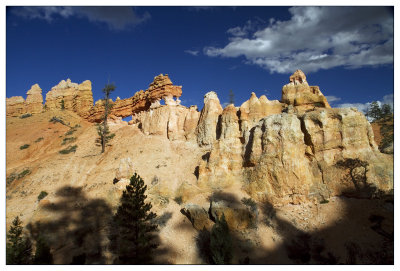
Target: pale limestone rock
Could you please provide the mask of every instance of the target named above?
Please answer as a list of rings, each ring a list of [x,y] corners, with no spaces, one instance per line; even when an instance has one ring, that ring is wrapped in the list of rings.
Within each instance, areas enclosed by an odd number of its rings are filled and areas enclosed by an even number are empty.
[[[286,202],[298,203],[305,200],[313,183],[314,176],[305,153],[306,147],[300,121],[296,115],[283,113],[278,115],[272,115],[263,119],[254,128],[244,154],[246,169],[246,176],[248,176],[248,182],[245,186],[245,190],[253,197],[262,200]]]
[[[197,139],[199,146],[205,146],[210,147],[216,139],[216,130],[219,116],[223,111],[216,93],[212,91],[207,93],[204,97],[204,106],[201,112],[198,125],[196,129]]]
[[[6,98],[6,115],[9,116],[19,116],[26,113],[25,99],[21,96],[12,96],[14,97]]]
[[[243,160],[241,155],[242,151],[242,145],[240,139],[239,124],[237,114],[237,109],[232,103],[223,110],[217,130],[217,141],[214,142],[211,150],[208,154],[206,158],[202,160],[199,166],[199,174],[198,185],[205,188],[210,186],[214,189],[228,186],[241,181],[241,177]]]
[[[290,83],[283,86],[282,91],[282,96],[281,101],[286,104],[295,106],[296,110],[299,112],[303,112],[313,110],[320,107],[323,108],[331,108],[325,97],[320,90],[318,86],[309,86],[306,80],[306,78],[303,72],[298,69],[290,78]]]
[[[198,121],[199,121],[200,113],[197,109],[197,106],[190,106],[190,107],[186,115],[184,123],[184,131],[186,140],[192,140],[196,138],[196,134],[195,133]]]
[[[37,113],[41,113],[43,110],[43,101],[42,90],[37,83],[31,87],[31,89],[27,91],[26,107],[26,111],[33,114]]]
[[[130,157],[126,157],[121,159],[120,160],[118,168],[116,169],[115,178],[119,180],[124,179],[122,178],[127,179],[129,180],[133,175],[134,173],[134,168],[133,163]]]

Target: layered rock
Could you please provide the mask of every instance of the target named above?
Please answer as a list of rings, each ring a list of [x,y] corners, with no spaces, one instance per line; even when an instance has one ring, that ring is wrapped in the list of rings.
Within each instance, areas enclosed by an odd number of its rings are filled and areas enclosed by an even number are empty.
[[[161,99],[165,100],[167,105],[179,105],[179,99],[174,100],[174,98],[179,98],[182,94],[182,86],[174,86],[166,73],[166,75],[160,74],[154,78],[154,80],[146,91],[141,90],[135,93],[133,97],[114,101],[110,114],[117,116],[122,118],[137,114],[143,111],[150,109],[151,105],[158,104]],[[93,122],[100,122],[104,113],[104,107],[97,106],[84,117]]]
[[[241,136],[244,138],[245,142],[248,142],[250,129],[252,127],[261,119],[264,117],[275,114],[280,114],[283,108],[283,104],[276,100],[269,101],[265,95],[263,95],[259,98],[257,98],[256,94],[252,91],[250,99],[245,102],[241,105],[239,110],[240,112],[240,124]]]
[[[31,89],[27,91],[26,107],[26,111],[33,114],[40,113],[42,112],[43,108],[43,101],[42,90],[37,83],[31,87]]]
[[[316,108],[331,108],[325,97],[320,90],[318,86],[309,86],[304,73],[300,70],[296,70],[294,74],[290,76],[290,82],[282,87],[282,97],[281,101],[286,104],[290,106],[294,106],[297,112],[303,112],[313,110]]]
[[[74,83],[69,79],[60,81],[58,85],[54,86],[46,95],[46,101],[45,105],[47,110],[61,109],[63,104],[65,110],[69,110],[75,112],[81,116],[85,116],[93,107],[93,103],[92,88],[91,83],[88,79],[80,84]]]
[[[197,139],[199,146],[203,146],[210,147],[217,138],[217,125],[219,117],[223,110],[221,106],[217,94],[212,91],[207,93],[204,97],[204,106],[201,112],[198,124],[196,129]]]
[[[43,103],[42,90],[38,84],[36,84],[31,86],[31,87],[27,92],[27,97],[26,101],[22,96],[15,96],[10,98],[6,98],[6,116],[20,116],[27,113],[34,114],[39,113],[43,111]]]
[[[287,103],[295,108],[292,113],[280,113],[281,104],[275,103],[276,107],[271,114],[262,110],[262,102],[253,93],[251,98],[240,107],[239,114],[233,105],[227,107],[219,117],[215,140],[210,135],[207,143],[213,148],[204,155],[199,167],[198,185],[219,188],[228,186],[235,183],[242,185],[246,192],[254,198],[271,202],[275,204],[289,203],[298,203],[310,200],[321,200],[364,187],[372,191],[368,196],[375,190],[390,191],[393,187],[393,170],[391,157],[380,153],[374,140],[372,128],[363,114],[354,109],[331,109],[327,103],[321,106],[311,103],[300,103],[302,95],[321,101],[325,99],[321,93],[313,93],[302,73],[298,71],[290,78],[293,90],[304,89],[295,93]],[[358,174],[358,178],[351,178],[349,169],[340,165],[350,165],[352,163],[356,165],[353,171]],[[356,184],[355,179],[361,180],[362,184]],[[198,134],[198,138],[204,138],[203,134]],[[218,116],[218,111],[210,116]]]
[[[212,149],[203,158],[199,166],[199,176],[198,183],[200,187],[205,187],[218,188],[231,185],[235,182],[240,181],[240,175],[242,168],[243,160],[241,155],[242,151],[242,146],[240,138],[239,124],[237,114],[237,110],[231,103],[223,111],[217,127],[216,134],[217,139],[213,144]]]
[[[6,115],[9,116],[19,116],[24,114],[27,112],[26,109],[25,99],[21,96],[12,96],[14,97],[6,98]]]

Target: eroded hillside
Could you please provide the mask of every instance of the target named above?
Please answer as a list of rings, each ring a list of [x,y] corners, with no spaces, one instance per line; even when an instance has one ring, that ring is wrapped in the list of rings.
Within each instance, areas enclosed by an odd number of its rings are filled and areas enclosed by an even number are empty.
[[[156,259],[160,263],[208,263],[203,251],[207,233],[203,228],[210,230],[217,217],[224,213],[234,238],[234,263],[372,263],[379,259],[385,262],[393,260],[393,202],[390,195],[393,191],[393,156],[380,153],[377,148],[371,126],[363,114],[354,109],[341,109],[331,108],[319,88],[308,85],[304,73],[296,71],[282,90],[282,101],[269,101],[264,95],[259,98],[253,93],[249,99],[239,107],[232,105],[222,108],[215,92],[205,94],[203,109],[199,112],[196,107],[182,107],[178,98],[182,93],[181,87],[174,86],[168,76],[158,75],[146,91],[139,91],[132,98],[114,101],[109,123],[110,129],[115,135],[104,154],[96,143],[97,133],[95,124],[102,116],[102,100],[93,105],[90,80],[78,85],[67,80],[54,87],[46,96],[45,108],[42,103],[40,86],[36,85],[29,91],[27,100],[13,98],[7,99],[7,144],[6,156],[7,178],[7,226],[17,214],[28,228],[27,232],[34,236],[41,228],[48,235],[56,263],[70,264],[73,257],[86,252],[86,263],[112,263],[113,256],[108,250],[107,232],[110,219],[118,204],[120,196],[134,171],[143,177],[148,187],[148,196],[158,217],[160,245]],[[38,195],[44,190],[49,194],[39,202]],[[133,115],[130,123],[122,121],[122,116]],[[61,109],[62,99],[65,110]]]

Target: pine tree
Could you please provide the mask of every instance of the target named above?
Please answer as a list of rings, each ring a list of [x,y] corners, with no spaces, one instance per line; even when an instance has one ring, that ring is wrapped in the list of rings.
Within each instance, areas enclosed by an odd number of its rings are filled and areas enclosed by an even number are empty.
[[[216,264],[229,264],[232,258],[232,240],[229,231],[229,229],[223,213],[221,219],[217,218],[215,223],[212,229],[210,239],[210,249],[212,261]]]
[[[104,153],[106,144],[111,140],[114,135],[112,133],[110,136],[110,134],[107,123],[109,112],[112,106],[113,105],[109,103],[109,97],[110,93],[114,91],[116,87],[115,86],[114,84],[106,84],[102,91],[104,94],[104,100],[103,98],[104,104],[104,111],[103,120],[102,124],[98,126],[99,141],[100,141],[102,147],[102,151],[100,152]]]
[[[234,104],[234,94],[232,90],[229,90],[229,104]]]
[[[31,244],[30,240],[22,235],[23,228],[21,225],[22,223],[18,216],[13,220],[13,221],[11,226],[7,235],[6,256],[6,264],[29,264],[31,261]]]
[[[380,119],[382,114],[381,108],[380,107],[378,103],[379,102],[373,101],[369,106],[366,113],[366,116],[372,119],[372,121],[375,121]]]
[[[36,245],[36,251],[33,260],[33,264],[53,264],[53,257],[51,253],[50,248],[42,235],[37,238]]]
[[[123,192],[117,212],[113,218],[112,229],[110,235],[111,249],[118,257],[115,263],[122,264],[147,264],[151,262],[152,258],[152,251],[158,247],[154,234],[157,230],[157,225],[153,223],[156,214],[150,211],[153,206],[149,203],[145,203],[146,196],[145,193],[147,187],[141,177],[135,173],[130,179],[130,183]]]

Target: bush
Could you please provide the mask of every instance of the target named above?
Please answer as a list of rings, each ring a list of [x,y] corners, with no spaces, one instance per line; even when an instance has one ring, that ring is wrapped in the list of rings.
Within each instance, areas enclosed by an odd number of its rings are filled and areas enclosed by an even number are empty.
[[[323,199],[320,203],[320,204],[324,204],[329,203],[329,200],[325,199]]]
[[[60,145],[65,145],[65,144],[74,142],[76,141],[76,137],[66,137],[65,139],[64,137],[62,144]]]
[[[252,209],[256,209],[257,207],[257,205],[255,201],[250,198],[242,198],[241,201],[244,205],[248,206]]]
[[[28,169],[24,169],[23,171],[18,174],[18,179],[20,179],[30,174],[32,172]]]
[[[18,173],[14,172],[9,175],[6,180],[7,184],[8,185],[14,181],[15,180],[21,179],[22,178],[31,173],[32,172],[28,169],[24,169],[22,172]]]
[[[60,151],[58,152],[61,154],[68,154],[72,152],[74,152],[75,154],[77,147],[77,145],[72,145],[74,146],[71,146],[67,148]]]
[[[23,115],[19,117],[22,119],[27,118],[32,116],[32,114],[28,113],[27,114],[23,114]]]
[[[46,191],[41,191],[39,195],[38,196],[38,201],[39,201],[46,197],[48,194]]]
[[[41,137],[37,139],[33,142],[37,143],[43,140],[45,138]]]
[[[49,122],[56,123],[57,123],[57,122],[62,124],[66,126],[67,126],[69,125],[65,124],[65,122],[61,119],[57,117],[53,116],[50,120]]]
[[[210,237],[210,247],[211,257],[214,264],[229,264],[232,258],[232,240],[227,223],[223,213],[221,219],[217,219],[212,229]]]
[[[20,146],[20,150],[26,149],[31,145],[27,144],[23,144],[25,145]]]
[[[181,205],[183,201],[182,198],[182,196],[178,196],[174,198],[174,200],[177,204]]]

